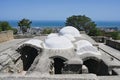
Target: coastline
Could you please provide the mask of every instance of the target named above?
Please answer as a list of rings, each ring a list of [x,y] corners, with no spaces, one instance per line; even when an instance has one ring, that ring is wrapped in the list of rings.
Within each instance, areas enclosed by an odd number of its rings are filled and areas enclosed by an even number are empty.
[[[33,20],[32,22],[32,26],[31,24],[32,28],[60,28],[65,26],[65,21],[64,21],[60,20],[62,21],[58,20],[51,21],[45,20],[47,21],[43,20],[44,21],[40,20]],[[93,21],[95,22],[97,26],[95,27],[102,28],[109,28],[118,27],[116,28],[120,29],[120,21]],[[8,20],[8,21],[12,27],[17,28],[18,28],[17,24],[19,20]]]

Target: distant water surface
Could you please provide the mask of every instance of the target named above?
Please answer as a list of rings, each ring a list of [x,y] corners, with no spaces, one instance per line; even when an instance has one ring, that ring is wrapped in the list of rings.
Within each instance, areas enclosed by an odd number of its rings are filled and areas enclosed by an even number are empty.
[[[97,27],[116,27],[120,28],[120,21],[95,21],[95,22],[97,25]]]
[[[32,21],[32,25],[30,26],[35,27],[64,27],[65,25],[65,21]],[[120,21],[95,21],[95,22],[97,25],[97,27],[116,27],[120,28]],[[19,22],[16,20],[10,20],[12,21],[8,21],[12,27],[18,27],[17,23]]]

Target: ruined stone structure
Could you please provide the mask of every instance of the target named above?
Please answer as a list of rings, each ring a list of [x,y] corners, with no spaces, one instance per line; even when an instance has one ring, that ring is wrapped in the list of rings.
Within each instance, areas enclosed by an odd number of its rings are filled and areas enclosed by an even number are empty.
[[[9,30],[10,31],[4,31],[0,32],[0,43],[3,42],[8,41],[14,38],[13,35],[13,31]]]
[[[26,74],[37,72],[41,73],[42,74],[46,73],[49,74],[80,74],[84,73],[82,67],[82,66],[86,67],[86,73],[91,73],[100,74],[99,71],[98,66],[101,62],[101,55],[99,51],[98,51],[96,47],[95,47],[88,41],[83,38],[82,37],[78,30],[73,27],[69,26],[60,30],[60,32],[55,34],[55,32],[53,35],[53,33],[47,36],[47,37],[44,41],[33,39],[26,42],[19,46],[20,47],[16,50],[21,54],[21,59],[23,62],[23,70],[28,72]],[[98,69],[98,73],[97,71]],[[91,64],[93,65],[90,65]]]
[[[108,45],[116,49],[120,50],[120,42],[114,40],[108,39],[106,39],[106,45]]]
[[[16,47],[11,53],[10,55],[3,53],[1,54],[4,54],[4,58],[0,58],[1,64],[1,65],[0,69],[2,73],[11,73],[15,75],[13,76],[12,76],[11,80],[15,78],[14,77],[19,75],[20,76],[26,80],[29,80],[32,76],[32,79],[38,80],[40,79],[44,80],[46,79],[57,80],[61,79],[62,80],[67,79],[65,80],[75,79],[94,80],[98,80],[98,77],[96,76],[109,76],[116,75],[120,74],[115,71],[116,67],[118,69],[120,68],[120,64],[115,63],[113,62],[117,60],[116,59],[112,57],[110,57],[102,52],[100,51],[102,50],[94,40],[93,40],[85,34],[81,34],[77,29],[71,26],[68,26],[63,28],[58,32],[60,33],[52,33],[47,36],[42,40],[38,39],[31,39],[24,42],[18,45],[14,46],[15,47]],[[10,57],[10,60],[7,60],[8,57]],[[17,79],[20,80],[21,80],[21,77]]]

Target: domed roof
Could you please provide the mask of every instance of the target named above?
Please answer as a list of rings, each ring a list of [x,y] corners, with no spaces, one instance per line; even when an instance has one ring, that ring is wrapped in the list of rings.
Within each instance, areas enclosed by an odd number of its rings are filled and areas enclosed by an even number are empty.
[[[97,49],[97,48],[92,45],[89,41],[85,40],[81,40],[75,43],[77,52],[75,52],[79,55],[86,55],[87,56],[92,54],[93,55],[101,55],[101,54]]]
[[[82,47],[88,46],[92,46],[92,45],[89,41],[85,40],[81,40],[76,42],[75,43],[75,44],[77,48],[78,49]]]
[[[52,33],[48,35],[47,38],[58,37],[58,34],[56,33]]]
[[[64,34],[66,35],[62,35],[64,36],[70,40],[73,41],[75,41],[74,35],[73,37],[71,34]]]
[[[70,26],[65,26],[67,27],[62,28],[59,32],[60,35],[69,34],[70,34],[75,37],[80,37],[81,36],[79,31],[74,27]]]
[[[73,45],[70,40],[69,40],[66,38],[62,36],[58,36],[60,37],[54,37],[46,39],[44,44],[43,44],[45,48],[54,49],[63,49],[72,48],[73,46]]]

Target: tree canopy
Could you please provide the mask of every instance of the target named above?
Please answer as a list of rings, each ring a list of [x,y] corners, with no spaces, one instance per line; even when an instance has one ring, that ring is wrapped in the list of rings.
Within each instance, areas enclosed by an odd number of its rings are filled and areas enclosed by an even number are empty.
[[[74,15],[69,17],[68,17],[65,24],[67,25],[65,26],[71,26],[76,27],[80,32],[80,30],[84,30],[87,34],[93,35],[97,35],[99,33],[97,32],[98,30],[96,27],[95,21],[94,23],[89,17],[88,17],[84,15]],[[96,32],[97,33],[94,32],[95,30]]]
[[[112,32],[108,32],[104,33],[106,34],[106,37],[111,37],[116,40],[119,40],[120,38],[120,31],[116,31]]]
[[[2,31],[11,30],[12,28],[8,22],[6,21],[0,21],[0,31]]]
[[[44,28],[41,33],[44,34],[49,34],[55,32],[50,28]]]
[[[19,26],[21,31],[22,31],[23,34],[28,31],[26,30],[31,27],[31,23],[33,22],[28,19],[24,19],[26,18],[23,19],[18,22],[18,26]]]

